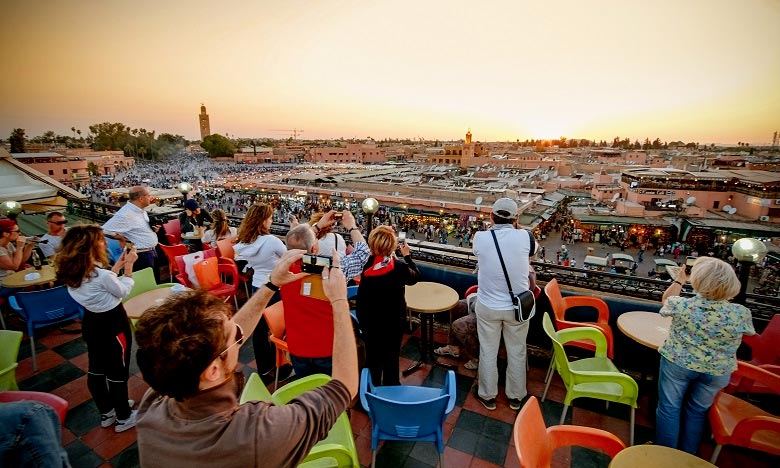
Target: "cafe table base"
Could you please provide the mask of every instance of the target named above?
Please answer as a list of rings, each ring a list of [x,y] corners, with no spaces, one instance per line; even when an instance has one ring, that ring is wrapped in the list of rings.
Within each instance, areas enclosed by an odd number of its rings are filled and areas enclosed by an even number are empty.
[[[447,369],[456,369],[456,365],[440,362],[434,355],[433,350],[435,346],[434,335],[434,313],[420,313],[421,331],[419,345],[420,359],[416,361],[408,368],[402,372],[404,376],[407,376],[420,368],[422,364],[427,363]]]

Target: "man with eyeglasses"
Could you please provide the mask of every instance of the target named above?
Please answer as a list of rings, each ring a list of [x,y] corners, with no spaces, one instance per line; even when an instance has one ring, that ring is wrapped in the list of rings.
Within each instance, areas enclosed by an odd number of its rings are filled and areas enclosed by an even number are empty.
[[[56,211],[48,214],[47,217],[48,232],[40,237],[41,241],[45,240],[48,242],[39,242],[39,245],[38,245],[45,257],[51,257],[55,252],[67,230],[66,225],[68,221],[62,213]]]
[[[130,241],[134,246],[138,254],[138,258],[134,264],[134,272],[149,267],[153,268],[155,279],[159,283],[159,271],[155,264],[157,256],[155,249],[158,243],[157,231],[160,226],[151,227],[149,216],[145,210],[151,203],[151,194],[147,188],[140,186],[134,186],[128,191],[129,202],[117,211],[103,226],[105,236],[124,241]]]
[[[240,347],[245,337],[251,335],[272,295],[282,286],[304,278],[309,273],[292,273],[289,268],[303,257],[305,250],[290,250],[279,260],[268,280],[233,317],[230,305],[202,291],[175,294],[164,303],[146,312],[136,324],[137,362],[145,380],[151,387],[140,402],[137,423],[140,464],[145,467],[198,466],[240,467],[267,466],[271,467],[298,466],[316,443],[325,438],[338,417],[348,408],[358,389],[357,355],[346,293],[346,281],[336,256],[332,267],[323,269],[323,288],[332,308],[333,322],[333,359],[332,380],[327,384],[304,393],[282,407],[259,401],[238,402],[244,383],[244,374],[236,370]]]
[[[0,283],[7,276],[19,270],[26,261],[30,257],[34,244],[28,243],[25,237],[20,234],[20,229],[14,220],[8,219],[0,219]],[[16,289],[0,286],[0,297],[7,297],[16,291]]]

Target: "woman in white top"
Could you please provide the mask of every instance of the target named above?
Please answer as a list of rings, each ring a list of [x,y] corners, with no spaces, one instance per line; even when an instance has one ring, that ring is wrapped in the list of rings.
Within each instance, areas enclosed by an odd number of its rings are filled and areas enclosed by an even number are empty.
[[[214,248],[217,248],[217,241],[225,239],[233,238],[237,236],[237,229],[228,225],[228,219],[226,213],[220,209],[216,209],[210,213],[213,221],[211,229],[206,230],[202,238],[202,243],[207,244]]]
[[[272,269],[287,250],[283,242],[269,232],[273,219],[273,207],[264,203],[258,203],[250,207],[238,230],[237,243],[234,247],[235,259],[247,261],[248,266],[254,269],[253,282],[253,292],[259,288],[268,281]],[[259,373],[264,373],[275,368],[275,351],[268,339],[269,329],[266,320],[261,320],[253,332],[253,345]],[[277,302],[281,298],[276,291],[268,305]]]
[[[57,280],[65,284],[71,297],[85,309],[82,325],[82,334],[88,348],[88,372],[87,385],[101,414],[101,427],[109,427],[116,422],[115,431],[122,432],[135,426],[136,412],[132,411],[129,403],[127,383],[129,376],[130,355],[132,336],[127,315],[121,301],[133,288],[132,269],[138,253],[134,249],[124,251],[119,259],[110,270],[102,267],[109,264],[107,247],[102,228],[96,225],[84,225],[71,228],[62,239],[61,250],[55,260]],[[126,271],[123,277],[116,276],[123,267]]]

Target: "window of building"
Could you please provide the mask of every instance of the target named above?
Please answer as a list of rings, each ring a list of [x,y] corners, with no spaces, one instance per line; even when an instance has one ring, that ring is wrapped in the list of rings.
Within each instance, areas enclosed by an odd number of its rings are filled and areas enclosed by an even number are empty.
[[[53,176],[54,174],[54,170],[49,170],[48,172],[50,176]]]
[[[68,173],[68,169],[63,169],[63,174],[67,175]]]
[[[718,209],[720,204],[720,202],[716,200],[716,201],[713,202],[713,209]]]

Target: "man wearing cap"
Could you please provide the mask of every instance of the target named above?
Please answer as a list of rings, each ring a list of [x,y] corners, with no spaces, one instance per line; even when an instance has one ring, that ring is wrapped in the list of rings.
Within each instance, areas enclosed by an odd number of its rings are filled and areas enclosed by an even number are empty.
[[[493,204],[491,216],[493,225],[489,230],[476,233],[473,240],[473,251],[478,261],[478,288],[476,305],[477,329],[480,345],[479,381],[477,399],[489,410],[496,410],[495,398],[498,392],[497,354],[502,335],[505,343],[508,361],[505,390],[512,410],[520,409],[522,399],[527,395],[526,384],[526,341],[530,321],[521,322],[516,319],[513,302],[496,246],[497,242],[511,285],[511,290],[516,295],[530,289],[529,274],[530,270],[529,259],[532,254],[532,245],[536,244],[529,232],[514,227],[518,209],[516,202],[507,198],[500,198]]]
[[[104,233],[107,237],[130,242],[134,245],[138,254],[138,258],[133,265],[135,271],[149,267],[153,268],[156,281],[159,282],[159,271],[155,265],[156,255],[155,248],[158,243],[157,231],[160,226],[151,227],[149,216],[145,210],[151,203],[151,193],[143,186],[133,186],[128,193],[129,201],[121,208],[103,225]]]
[[[205,230],[205,225],[213,221],[209,213],[201,208],[195,199],[189,199],[184,202],[185,211],[179,215],[180,228],[183,235],[192,231],[196,235],[202,235]],[[201,250],[202,246],[200,239],[183,239],[183,242],[188,245],[191,251]]]

